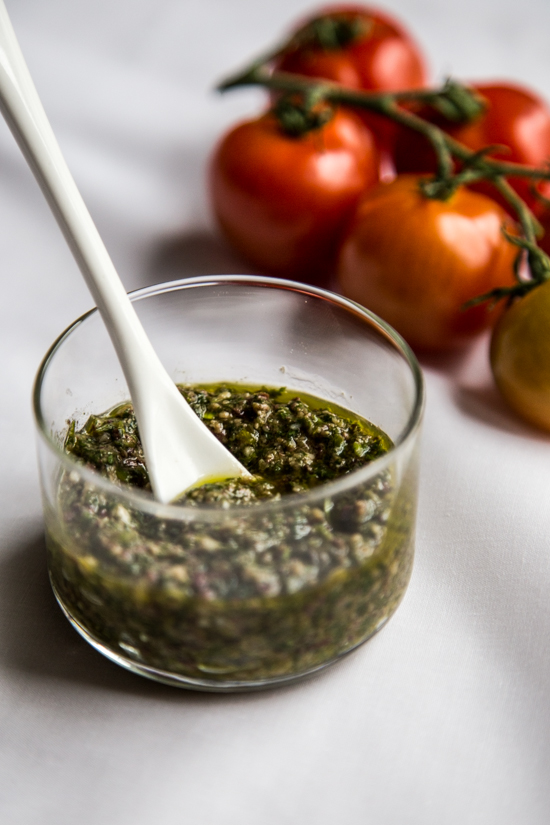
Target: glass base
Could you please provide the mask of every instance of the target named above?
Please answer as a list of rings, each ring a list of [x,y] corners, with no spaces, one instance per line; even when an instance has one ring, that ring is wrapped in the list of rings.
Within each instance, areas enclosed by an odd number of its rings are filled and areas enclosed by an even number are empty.
[[[292,684],[305,680],[337,662],[361,646],[384,626],[390,617],[386,616],[380,622],[372,633],[360,642],[344,651],[332,659],[304,672],[261,680],[249,681],[233,681],[215,682],[197,679],[146,666],[113,651],[87,631],[74,617],[65,605],[52,582],[51,583],[54,595],[64,614],[75,629],[91,646],[111,661],[135,674],[160,683],[179,688],[204,692],[227,693],[249,692],[269,689]]]

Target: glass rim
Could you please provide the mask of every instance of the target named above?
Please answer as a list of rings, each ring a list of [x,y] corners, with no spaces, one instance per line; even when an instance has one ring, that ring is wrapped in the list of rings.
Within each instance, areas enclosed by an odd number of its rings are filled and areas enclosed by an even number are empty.
[[[33,413],[38,434],[44,444],[66,470],[77,472],[82,479],[101,489],[109,495],[123,499],[131,506],[161,518],[187,521],[198,517],[213,521],[233,515],[243,515],[250,511],[259,514],[276,510],[313,504],[321,499],[334,496],[369,480],[383,471],[401,454],[405,452],[421,423],[425,400],[424,382],[420,366],[410,347],[395,329],[382,319],[358,303],[328,290],[289,280],[267,276],[247,275],[206,275],[180,279],[141,288],[128,293],[132,302],[187,288],[235,284],[260,288],[274,288],[314,296],[346,310],[369,324],[398,351],[407,363],[413,377],[415,394],[413,405],[406,424],[388,452],[338,479],[323,483],[303,492],[289,494],[246,507],[237,504],[222,508],[215,504],[186,506],[181,504],[162,504],[154,499],[151,494],[127,485],[116,485],[98,472],[76,461],[57,444],[48,432],[41,406],[41,390],[50,364],[66,340],[84,323],[98,311],[96,306],[80,316],[59,335],[47,351],[38,369],[33,388]]]

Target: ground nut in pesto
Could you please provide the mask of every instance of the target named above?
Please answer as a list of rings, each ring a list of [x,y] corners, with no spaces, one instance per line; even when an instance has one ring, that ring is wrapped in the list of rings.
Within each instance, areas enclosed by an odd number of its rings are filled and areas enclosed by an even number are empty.
[[[206,424],[253,474],[252,480],[235,479],[196,488],[180,499],[186,517],[169,519],[152,516],[82,479],[77,470],[64,473],[59,484],[58,513],[46,518],[52,582],[61,604],[94,642],[138,665],[204,684],[257,684],[309,672],[363,642],[393,613],[406,588],[411,569],[414,491],[404,478],[398,483],[391,467],[338,495],[319,497],[315,506],[297,495],[360,468],[391,449],[391,440],[373,425],[319,399],[278,390],[216,385],[208,387],[179,387],[183,395]],[[72,422],[64,445],[74,458],[92,467],[118,485],[128,484],[147,490],[149,483],[132,406],[127,403],[102,416],[91,416],[79,431]],[[269,499],[293,505],[265,507]]]

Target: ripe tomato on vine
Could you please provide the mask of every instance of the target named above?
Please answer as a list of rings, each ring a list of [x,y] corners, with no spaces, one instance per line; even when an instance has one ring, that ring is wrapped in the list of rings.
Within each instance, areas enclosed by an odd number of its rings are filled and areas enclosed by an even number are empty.
[[[415,350],[432,351],[449,349],[466,341],[496,320],[497,315],[485,304],[464,309],[466,302],[495,288],[514,284],[513,265],[518,250],[503,236],[502,225],[513,231],[513,225],[502,208],[491,199],[460,186],[447,200],[430,199],[422,193],[418,176],[402,175],[389,184],[381,184],[363,197],[343,244],[338,263],[338,283],[343,293],[376,313],[397,329]]]
[[[311,117],[290,105],[285,114],[287,128],[273,111],[239,124],[224,136],[215,150],[210,166],[210,187],[213,209],[222,230],[235,249],[262,271],[285,277],[321,282],[333,267],[344,229],[351,218],[361,195],[378,181],[378,159],[372,134],[354,113],[342,110],[326,112],[317,125],[306,124],[303,132],[299,127],[301,117]],[[289,126],[295,122],[296,132],[289,134]]]
[[[294,32],[290,46],[275,64],[276,69],[308,76],[328,79],[357,89],[374,90],[399,90],[426,86],[427,76],[424,57],[410,35],[400,23],[392,17],[370,7],[357,5],[340,5],[321,8],[315,16],[307,20]]]
[[[352,88],[372,91],[381,90],[391,91],[421,88],[427,84],[427,71],[423,54],[406,29],[394,18],[368,6],[354,5],[334,5],[321,8],[315,16],[306,20],[294,31],[287,49],[275,62],[274,69],[315,78],[328,79]],[[362,112],[362,117],[378,138],[381,147],[391,144],[395,130],[393,123],[372,113]]]

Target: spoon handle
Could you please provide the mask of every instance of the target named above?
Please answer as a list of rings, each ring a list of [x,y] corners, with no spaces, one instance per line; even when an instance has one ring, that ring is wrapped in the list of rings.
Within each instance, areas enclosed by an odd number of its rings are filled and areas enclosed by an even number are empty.
[[[195,484],[209,480],[249,475],[245,469],[200,420],[184,400],[157,356],[136,314],[67,166],[45,113],[20,49],[4,3],[0,0],[0,108],[55,215],[83,275],[112,340],[127,382],[138,424],[153,491],[160,501],[168,502]]]
[[[146,359],[158,359],[133,308],[114,266],[71,175],[45,113],[18,43],[3,0],[0,0],[0,109],[32,170],[52,210],[69,245],[110,334],[121,363],[127,363],[130,372],[126,377],[131,388],[134,369]]]

